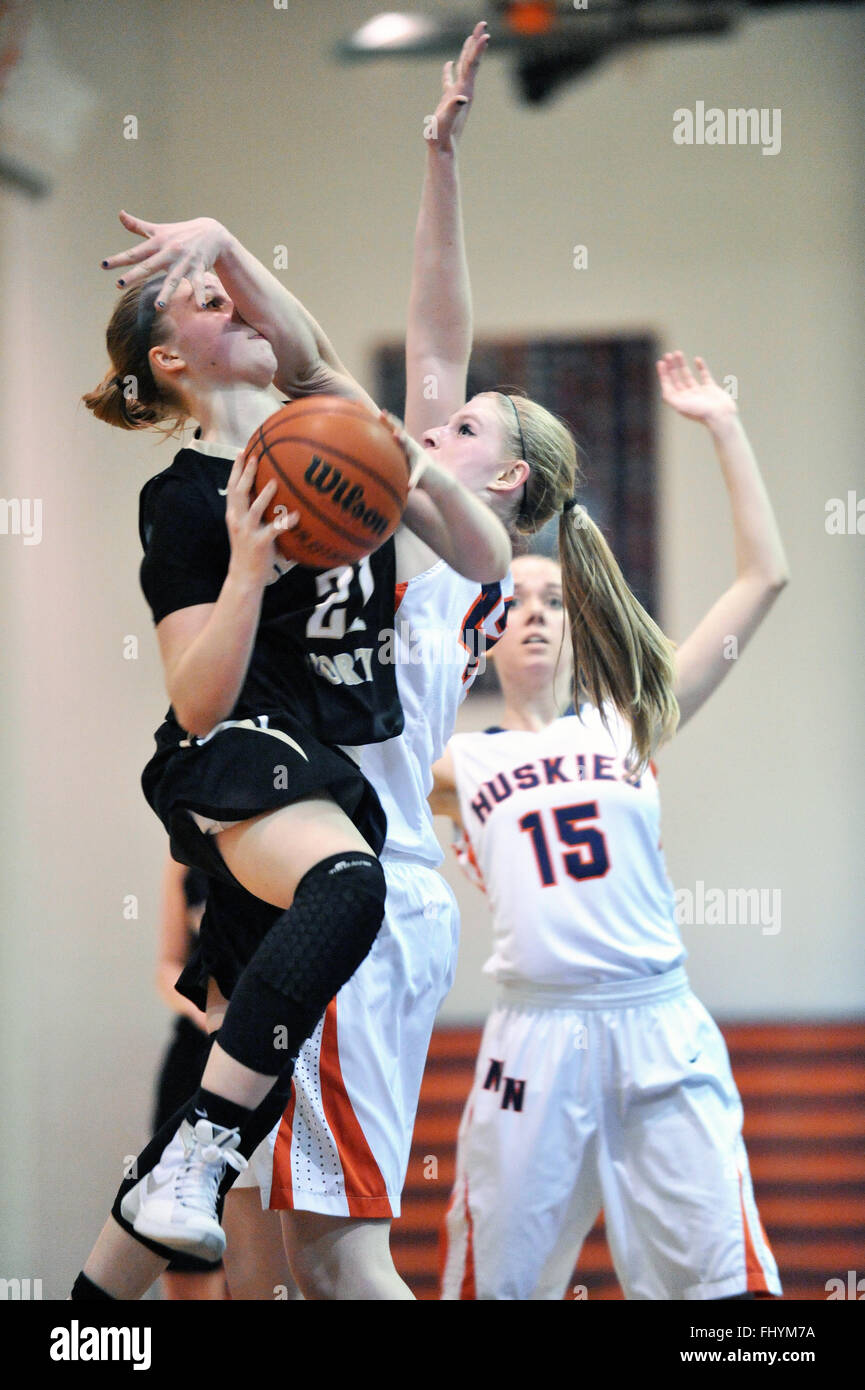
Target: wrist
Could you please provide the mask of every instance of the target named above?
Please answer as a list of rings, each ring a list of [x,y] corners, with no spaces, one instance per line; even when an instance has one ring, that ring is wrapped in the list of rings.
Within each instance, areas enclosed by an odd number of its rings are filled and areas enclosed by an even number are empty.
[[[714,438],[720,441],[726,438],[735,436],[742,433],[742,424],[735,405],[731,400],[730,408],[706,417],[704,423]]]
[[[417,481],[417,487],[424,491],[441,496],[454,489],[455,485],[454,479],[431,458],[429,450],[421,450],[423,457],[423,468]]]
[[[443,146],[429,139],[426,140],[427,146],[428,166],[433,169],[446,169],[450,171],[454,170],[457,162],[457,147],[450,136],[449,143]]]
[[[243,605],[254,602],[260,602],[267,580],[241,559],[232,554],[220,597],[224,596]]]
[[[214,270],[222,262],[226,264],[236,264],[239,254],[240,244],[236,236],[221,224],[214,220],[213,233],[216,240],[216,254],[214,258]]]

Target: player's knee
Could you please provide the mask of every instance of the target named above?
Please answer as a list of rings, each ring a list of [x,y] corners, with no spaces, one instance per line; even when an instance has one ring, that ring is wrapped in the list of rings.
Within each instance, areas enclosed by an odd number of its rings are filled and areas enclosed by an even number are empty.
[[[318,1261],[310,1257],[301,1257],[291,1262],[291,1272],[297,1287],[305,1301],[336,1301],[339,1281],[338,1270],[332,1268],[331,1264]]]
[[[383,870],[378,860],[369,854],[352,851],[326,858],[311,868],[298,885],[292,906],[276,923],[252,962],[252,968],[262,981],[298,1003],[321,1011],[367,955],[383,921],[386,886]]]
[[[305,1299],[318,1301],[386,1299],[412,1297],[394,1267],[389,1244],[390,1221],[382,1219],[362,1219],[332,1216],[314,1212],[294,1210],[282,1213],[283,1236],[293,1275]]]
[[[238,982],[221,1033],[221,1049],[245,1066],[267,1075],[274,1074],[274,1048],[279,1048],[280,1060],[296,1058],[303,1043],[314,1031],[327,1006],[368,954],[384,916],[385,882],[380,863],[370,854],[351,851],[319,861],[300,881],[291,907],[277,918]]]
[[[304,1299],[310,1301],[378,1301],[411,1300],[414,1296],[397,1271],[389,1252],[376,1252],[372,1259],[356,1249],[331,1251],[324,1257],[302,1256],[292,1263],[292,1271],[298,1287]]]

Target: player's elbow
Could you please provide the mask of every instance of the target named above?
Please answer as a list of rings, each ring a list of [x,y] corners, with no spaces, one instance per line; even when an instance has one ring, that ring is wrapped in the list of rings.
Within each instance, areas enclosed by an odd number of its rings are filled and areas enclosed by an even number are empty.
[[[433,815],[447,817],[459,825],[459,804],[455,789],[444,786],[436,786],[431,791],[428,798],[430,809]]]
[[[294,398],[306,398],[317,395],[333,395],[351,399],[356,398],[360,392],[358,385],[344,373],[338,372],[320,356],[316,355],[300,363],[289,364],[288,369],[283,369],[278,377],[277,384]]]
[[[491,584],[501,581],[508,572],[512,558],[511,542],[504,527],[492,514],[486,514],[481,522],[477,521],[460,535],[459,546],[459,563],[452,566],[465,577],[480,584]]]
[[[501,535],[491,538],[485,547],[479,547],[478,552],[471,559],[473,573],[466,573],[466,577],[483,584],[492,584],[500,581],[507,575],[512,559],[511,543],[503,529]]]
[[[220,721],[219,719],[194,718],[189,722],[185,722],[179,718],[178,721],[187,734],[193,737],[200,738],[205,738]]]
[[[503,579],[507,572],[507,564],[503,565],[496,561],[480,558],[476,555],[466,556],[461,555],[450,560],[451,568],[468,580],[481,585],[487,585],[499,582]]]
[[[766,567],[755,568],[745,575],[741,576],[741,580],[746,586],[752,602],[758,605],[769,605],[774,601],[790,581],[789,572],[785,563]]]
[[[176,1010],[178,1002],[178,996],[175,985],[184,967],[184,962],[170,959],[164,959],[159,962],[156,973],[155,983],[157,993],[164,1003]]]
[[[172,707],[177,722],[186,733],[197,738],[206,737],[216,725],[230,713],[221,706],[215,706],[210,702],[180,697],[172,700]]]
[[[779,568],[760,574],[758,581],[759,587],[759,597],[762,603],[768,607],[772,605],[789,582],[790,577],[786,567]]]
[[[768,577],[766,582],[768,591],[773,598],[778,596],[790,581],[789,569],[785,566],[775,571]]]
[[[494,559],[495,573],[492,582],[497,582],[505,578],[509,571],[513,559],[512,544],[506,532],[502,539],[497,542],[496,554]]]

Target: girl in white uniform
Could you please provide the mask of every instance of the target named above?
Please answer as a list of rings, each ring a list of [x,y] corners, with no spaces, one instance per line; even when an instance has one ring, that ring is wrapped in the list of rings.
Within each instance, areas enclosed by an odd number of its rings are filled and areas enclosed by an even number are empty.
[[[659,806],[654,766],[633,762],[631,728],[609,704],[581,703],[580,715],[558,716],[568,699],[561,574],[554,561],[529,555],[514,562],[515,600],[506,635],[494,654],[506,705],[499,729],[455,736],[437,769],[433,806],[462,822],[465,858],[486,887],[494,926],[494,950],[485,968],[499,984],[499,1001],[485,1027],[473,1085],[459,1132],[456,1182],[446,1220],[444,1299],[561,1299],[586,1234],[603,1206],[608,1240],[620,1282],[628,1299],[721,1299],[780,1293],[777,1269],[758,1219],[741,1133],[742,1111],[721,1034],[689,988],[660,841]],[[675,654],[680,724],[696,713],[729,669],[724,646],[732,634],[742,648],[786,581],[785,559],[768,499],[731,398],[715,384],[699,358],[699,383],[677,353],[658,364],[665,401],[710,429],[731,501],[737,557],[737,578]]]
[[[398,1218],[423,1070],[436,1013],[451,986],[456,963],[459,917],[452,890],[436,870],[443,858],[427,799],[432,785],[432,764],[442,754],[454,726],[460,700],[479,667],[466,645],[492,647],[504,629],[510,583],[474,586],[439,560],[401,587],[393,641],[399,693],[406,720],[403,736],[359,749],[361,770],[380,795],[389,826],[382,859],[387,887],[385,920],[366,961],[331,1003],[317,1031],[302,1048],[295,1073],[294,1095],[282,1122],[256,1154],[235,1188],[258,1183],[263,1205],[286,1212],[309,1211],[342,1218]]]

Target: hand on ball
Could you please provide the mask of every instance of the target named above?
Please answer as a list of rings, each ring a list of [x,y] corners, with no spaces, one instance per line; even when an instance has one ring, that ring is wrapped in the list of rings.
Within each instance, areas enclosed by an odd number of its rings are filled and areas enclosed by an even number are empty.
[[[256,460],[250,458],[244,466],[244,453],[239,453],[233,465],[226,489],[226,520],[231,546],[230,570],[243,581],[262,588],[271,580],[279,558],[275,542],[279,534],[297,525],[300,513],[280,507],[272,521],[264,521],[264,512],[277,491],[275,480],[268,482],[254,499],[250,499],[256,476]]]

